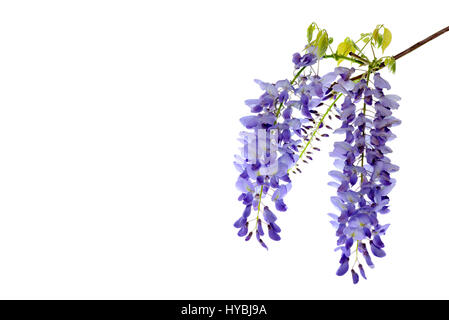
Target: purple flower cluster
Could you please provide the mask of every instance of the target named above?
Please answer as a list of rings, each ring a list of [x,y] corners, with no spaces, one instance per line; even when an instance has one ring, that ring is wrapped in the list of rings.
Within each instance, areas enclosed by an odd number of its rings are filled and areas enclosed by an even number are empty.
[[[384,244],[381,238],[388,228],[389,224],[381,225],[378,220],[380,214],[385,214],[389,212],[389,193],[395,185],[395,179],[391,178],[391,174],[399,169],[386,155],[393,151],[385,144],[396,137],[391,131],[391,127],[400,124],[400,120],[392,116],[392,112],[399,107],[398,101],[401,99],[397,95],[384,94],[384,90],[390,90],[390,85],[386,80],[382,79],[379,73],[375,73],[373,77],[374,88],[369,86],[370,79],[363,79],[356,83],[349,79],[354,69],[339,67],[334,70],[341,76],[334,86],[334,90],[345,95],[345,99],[338,111],[342,126],[334,132],[344,134],[345,140],[334,143],[334,149],[330,155],[336,158],[334,163],[338,170],[328,173],[337,181],[328,183],[337,188],[337,196],[331,198],[332,203],[339,210],[339,214],[330,214],[338,238],[336,250],[341,251],[340,265],[337,271],[337,275],[342,276],[350,269],[350,262],[351,254],[355,255],[351,270],[352,277],[354,284],[359,281],[358,271],[362,277],[366,278],[362,263],[358,260],[361,254],[367,265],[374,268],[370,253],[377,257],[385,257]],[[357,263],[358,273],[354,268]]]
[[[264,248],[268,248],[262,238],[267,231],[269,237],[275,241],[280,240],[281,229],[277,224],[277,217],[266,203],[268,198],[273,203],[276,210],[282,213],[288,209],[283,199],[291,189],[290,172],[300,158],[300,143],[307,139],[304,135],[308,122],[314,122],[312,113],[316,112],[315,108],[321,105],[323,101],[332,97],[331,88],[334,75],[320,77],[312,74],[306,75],[302,74],[297,76],[294,81],[280,80],[273,84],[254,80],[264,92],[258,99],[246,100],[246,104],[253,114],[239,119],[247,130],[240,133],[241,153],[236,156],[235,166],[240,173],[236,185],[241,193],[238,199],[245,205],[242,216],[233,225],[239,229],[238,235],[248,241],[254,233],[257,240]],[[317,58],[311,47],[308,52],[302,56],[298,53],[293,54],[293,62],[301,74],[305,67],[310,66],[317,62]],[[254,222],[254,227],[250,228],[249,223]],[[250,217],[253,212],[255,217]]]

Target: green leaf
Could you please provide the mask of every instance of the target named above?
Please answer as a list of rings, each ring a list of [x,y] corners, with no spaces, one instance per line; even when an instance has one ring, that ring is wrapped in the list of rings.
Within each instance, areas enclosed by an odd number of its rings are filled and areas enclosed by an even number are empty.
[[[329,44],[327,32],[322,32],[320,31],[321,34],[319,38],[317,38],[317,44],[318,56],[322,56],[325,54]]]
[[[391,34],[390,30],[384,27],[383,41],[382,44],[382,52],[386,51],[385,50],[391,42],[392,38],[392,34]]]
[[[338,45],[336,53],[337,55],[346,56],[350,53],[349,52],[353,51],[354,47],[353,45],[353,41],[348,37],[342,42]],[[343,60],[343,59],[339,59],[338,62],[338,66]]]
[[[378,33],[377,42],[377,46],[378,48],[382,45],[383,41],[383,35],[379,34]]]
[[[394,73],[396,72],[396,60],[395,60],[389,65],[389,68],[393,74]]]
[[[347,44],[346,42],[342,42],[337,46],[337,51],[335,52],[339,55],[344,55],[344,54],[346,51]]]
[[[372,34],[372,37],[375,43],[379,42],[378,41],[379,29],[380,28],[376,27]]]
[[[348,37],[347,40],[350,44],[351,48],[350,51],[355,52],[357,50],[359,50],[358,46],[356,44],[353,40]]]
[[[307,30],[307,39],[308,43],[310,43],[312,39],[313,33],[315,29],[315,23],[314,23],[310,24],[310,25]]]
[[[396,71],[396,61],[393,57],[389,57],[385,60],[385,64],[389,67],[387,68],[393,73],[397,72]]]
[[[338,55],[347,56],[349,53],[351,49],[351,43],[345,40],[338,45],[337,49],[337,53]]]

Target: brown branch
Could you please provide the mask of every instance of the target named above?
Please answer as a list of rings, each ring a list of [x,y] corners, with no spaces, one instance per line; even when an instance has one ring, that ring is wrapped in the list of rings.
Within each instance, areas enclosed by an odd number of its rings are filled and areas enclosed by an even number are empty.
[[[434,39],[445,33],[449,31],[449,26],[445,28],[444,28],[430,36],[423,40],[417,43],[409,48],[394,56],[392,57],[396,60],[411,52]]]
[[[406,49],[398,54],[397,54],[392,57],[396,60],[415,50],[420,47],[434,39],[445,33],[449,31],[449,26],[448,26],[435,33],[421,41]],[[366,75],[368,73],[364,73],[359,75],[352,78],[351,79],[352,81],[360,79]],[[381,63],[379,66],[375,71],[379,70],[385,67],[385,63]]]

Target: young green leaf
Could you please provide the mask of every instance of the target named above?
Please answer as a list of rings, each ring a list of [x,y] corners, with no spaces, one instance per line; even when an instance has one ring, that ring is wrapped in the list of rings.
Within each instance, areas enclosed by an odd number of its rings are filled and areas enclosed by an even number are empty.
[[[348,37],[342,42],[338,45],[336,53],[337,55],[346,56],[350,53],[349,52],[353,51],[354,47],[353,46],[353,41]],[[338,62],[338,66],[343,60],[343,59],[339,59]]]
[[[310,24],[310,25],[307,30],[307,39],[308,43],[310,43],[312,39],[313,33],[315,29],[315,23],[314,23]]]
[[[382,34],[378,34],[377,39],[377,45],[378,49],[382,44],[383,42],[383,36]]]
[[[390,30],[384,27],[383,41],[382,44],[382,52],[386,51],[385,50],[391,42],[392,38],[392,34],[391,34]]]
[[[376,27],[372,34],[372,37],[375,43],[379,42],[378,41],[379,29],[380,28]]]
[[[337,49],[337,53],[338,55],[347,56],[351,50],[352,48],[352,44],[350,39],[348,38],[345,39],[345,40],[338,45]]]
[[[396,71],[396,61],[392,56],[391,59],[388,65],[388,69],[393,73],[397,72]]]
[[[338,45],[337,50],[337,52],[335,52],[339,55],[345,56],[349,53],[350,47],[348,43],[346,42],[342,42]]]
[[[320,57],[324,55],[329,45],[327,32],[322,32],[322,33],[318,39],[317,37],[317,44],[318,56]]]

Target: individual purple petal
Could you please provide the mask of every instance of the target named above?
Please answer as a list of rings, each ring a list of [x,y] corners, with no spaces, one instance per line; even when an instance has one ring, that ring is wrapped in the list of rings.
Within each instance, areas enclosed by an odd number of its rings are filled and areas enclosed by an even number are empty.
[[[260,113],[263,109],[264,108],[260,105],[256,105],[252,107],[251,110],[252,113]]]
[[[348,271],[349,267],[349,259],[347,259],[342,262],[336,273],[337,276],[342,276]]]
[[[392,111],[388,108],[384,107],[380,102],[376,102],[375,105],[375,109],[379,116],[386,117],[392,115]]]
[[[242,199],[240,200],[243,200],[243,204],[246,205],[251,205],[251,204],[253,200],[253,194],[251,193],[245,193]]]
[[[350,77],[355,71],[355,69],[353,68],[350,69],[345,67],[336,67],[334,70],[334,72],[341,76],[342,79],[346,81],[347,79],[348,81]]]
[[[374,268],[374,265],[368,252],[364,253],[363,254],[363,255],[367,264],[370,268]]]
[[[288,94],[288,90],[284,90],[280,93],[279,98],[279,102],[282,103],[286,102],[286,99],[287,101],[289,95]]]
[[[353,243],[354,242],[352,237],[351,237],[347,239],[345,243],[345,247],[348,249],[350,249],[352,247]]]
[[[265,243],[264,243],[262,239],[259,239],[259,244],[260,242],[261,246],[268,250],[268,248]]]
[[[386,254],[384,250],[376,246],[373,242],[374,241],[370,241],[370,245],[371,251],[372,252],[374,256],[379,257],[385,257],[386,255]]]
[[[345,235],[340,236],[337,240],[337,245],[341,246],[342,245],[346,242],[347,239]]]
[[[338,216],[336,214],[332,213],[328,213],[328,217],[329,215],[333,220],[337,220],[338,218]]]
[[[339,83],[338,83],[334,85],[333,88],[334,91],[340,93],[347,95],[349,95],[349,92],[345,89],[343,85]]]
[[[312,53],[307,53],[300,59],[300,63],[296,65],[298,66],[296,67],[300,67],[309,66],[316,63],[317,59],[316,55]]]
[[[254,81],[259,85],[261,89],[266,91],[269,95],[276,97],[278,96],[278,92],[276,88],[273,84],[264,82],[260,80],[256,79]]]
[[[240,217],[234,224],[234,227],[238,228],[242,228],[245,224],[247,221],[246,217],[242,217],[244,216]]]
[[[301,60],[301,55],[298,53],[294,53],[292,58],[292,62],[296,65],[300,65],[299,64]]]
[[[271,239],[275,241],[278,241],[282,238],[272,229],[274,228],[269,227],[268,234]]]
[[[279,199],[275,201],[275,206],[277,210],[283,212],[287,211],[287,207],[283,200],[284,199]]]
[[[250,232],[245,239],[245,241],[249,241],[251,238],[253,233],[251,232]]]
[[[263,228],[262,225],[262,220],[260,219],[257,220],[257,225],[258,235],[263,236],[264,234]]]
[[[338,181],[343,181],[347,180],[347,177],[342,173],[339,171],[333,170],[329,172],[329,175],[334,178]]]
[[[246,193],[249,192],[254,192],[254,185],[246,179],[239,177],[239,178],[236,183],[236,187],[241,191]]]
[[[282,141],[284,141],[284,143],[288,143],[289,142],[291,137],[291,133],[289,129],[286,129],[282,131],[280,136]]]
[[[285,79],[284,80],[280,80],[275,83],[275,87],[278,89],[285,89],[283,90],[291,89],[292,87],[289,80]]]
[[[302,115],[309,119],[312,119],[313,117],[310,112],[308,106],[303,106],[301,109]]]
[[[288,174],[286,174],[284,175],[279,177],[279,179],[285,182],[290,183],[291,181],[291,180]]]
[[[359,271],[363,278],[366,279],[367,279],[365,273],[365,272],[362,265],[360,264],[357,266],[359,267]]]
[[[337,209],[341,210],[345,210],[346,208],[346,207],[343,203],[343,202],[340,198],[336,197],[331,197],[331,201]]]
[[[374,86],[379,89],[387,89],[387,90],[391,89],[391,87],[389,83],[385,80],[382,77],[381,79],[380,73],[376,73],[374,76]]]
[[[332,226],[336,229],[339,227],[339,223],[335,221],[329,221]]]
[[[239,230],[238,235],[238,236],[242,237],[246,235],[248,232],[248,223],[247,223]]]
[[[245,116],[240,119],[240,122],[248,129],[254,128],[258,126],[260,118],[261,117],[255,116]]]
[[[321,77],[321,82],[324,84],[329,84],[335,81],[335,80],[338,75],[336,72],[329,72]]]
[[[272,176],[270,179],[270,186],[274,188],[278,188],[279,186],[279,178],[276,176]]]
[[[273,229],[276,233],[280,233],[281,232],[281,228],[274,222],[270,223],[271,228],[273,228]]]
[[[265,205],[263,213],[264,219],[267,223],[275,222],[277,219],[277,218],[273,212],[269,210],[270,209],[266,206]]]
[[[399,125],[401,122],[402,121],[394,117],[390,116],[382,119],[378,119],[374,120],[374,125],[376,129],[382,129],[386,127],[389,127]]]
[[[388,229],[390,225],[391,224],[386,224],[384,225],[378,225],[377,229],[376,227],[376,232],[381,235],[385,235],[385,234]]]
[[[290,107],[288,107],[283,111],[282,115],[284,119],[290,119],[292,114],[293,109]]]
[[[353,283],[356,284],[359,282],[359,275],[352,269],[351,271]]]
[[[399,103],[396,102],[402,99],[398,96],[396,95],[385,95],[379,99],[380,102],[383,106],[388,107],[392,109],[396,109],[399,107]]]
[[[375,235],[373,239],[373,244],[379,248],[384,248],[384,244],[381,239],[379,235]]]
[[[243,215],[243,217],[248,218],[251,212],[251,205],[247,205],[244,210]]]
[[[250,107],[254,107],[255,105],[259,104],[259,99],[247,99],[249,100],[245,100],[245,104]]]
[[[369,228],[365,227],[363,227],[363,232],[367,238],[371,238],[371,232]]]
[[[339,183],[332,181],[327,183],[329,184],[328,185],[335,188],[337,188],[341,185]]]

